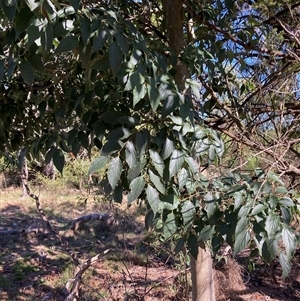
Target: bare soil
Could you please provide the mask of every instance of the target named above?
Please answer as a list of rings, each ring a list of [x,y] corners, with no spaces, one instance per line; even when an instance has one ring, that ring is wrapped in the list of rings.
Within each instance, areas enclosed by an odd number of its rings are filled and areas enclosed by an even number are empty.
[[[0,234],[12,229],[38,229],[38,233],[25,233],[0,235],[0,300],[25,301],[33,300],[50,301],[66,300],[68,284],[75,275],[76,269],[83,261],[96,255],[106,253],[100,260],[96,262],[84,273],[80,289],[80,301],[110,300],[187,300],[190,295],[190,285],[188,259],[182,255],[174,257],[169,244],[158,243],[153,233],[146,233],[144,227],[144,210],[137,205],[128,208],[119,206],[112,208],[104,199],[91,196],[76,190],[58,191],[54,189],[38,191],[44,212],[53,226],[59,230],[60,238],[48,231],[35,206],[35,201],[29,198],[20,199],[21,192],[19,188],[0,190]],[[300,300],[300,249],[296,254],[291,273],[284,283],[281,279],[281,268],[275,261],[274,270],[275,280],[271,276],[271,269],[258,259],[249,260],[249,250],[244,250],[235,261],[229,256],[215,265],[215,273],[217,300],[222,301],[252,300],[287,301]],[[97,221],[85,223],[75,233],[68,229],[74,219],[92,212],[109,213],[112,217],[107,224]]]

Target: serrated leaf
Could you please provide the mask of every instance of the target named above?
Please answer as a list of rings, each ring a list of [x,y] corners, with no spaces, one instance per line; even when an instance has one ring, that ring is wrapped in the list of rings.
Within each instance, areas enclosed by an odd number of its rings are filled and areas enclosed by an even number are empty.
[[[279,260],[282,270],[282,277],[284,281],[286,277],[287,277],[291,270],[292,265],[287,255],[283,253],[280,253],[279,256]]]
[[[108,180],[110,184],[112,189],[114,190],[117,185],[118,182],[122,173],[122,163],[119,157],[114,157],[116,158],[112,158],[109,164],[107,174]]]
[[[294,207],[295,205],[292,199],[288,197],[283,197],[283,198],[279,200],[279,203],[284,206],[289,207]]]
[[[151,107],[154,112],[155,112],[160,103],[160,95],[158,90],[155,85],[151,83],[147,85],[147,89],[148,95],[150,102]]]
[[[142,192],[144,188],[145,184],[145,182],[143,176],[141,176],[139,177],[134,179],[130,184],[129,189],[130,187],[130,192],[127,196],[128,204],[130,204],[138,198]]]
[[[150,170],[149,169],[149,174],[151,182],[153,183],[157,190],[163,194],[165,193],[165,189],[164,185],[161,181],[160,177],[156,175]]]
[[[238,254],[241,251],[248,245],[250,238],[250,234],[248,230],[243,230],[245,231],[240,232],[236,237],[234,245],[234,256]]]
[[[163,177],[164,167],[164,163],[162,159],[159,154],[155,151],[149,150],[150,156],[153,164],[160,176]]]
[[[242,218],[238,220],[235,230],[235,236],[236,236],[247,228],[249,219],[246,217],[242,217]]]
[[[260,213],[265,210],[266,206],[262,204],[259,204],[255,206],[252,210],[250,215],[252,215],[250,216],[256,215]]]
[[[267,216],[266,221],[266,230],[268,234],[268,237],[271,238],[275,235],[279,228],[280,224],[280,220],[279,216],[278,216],[274,214],[271,214]]]
[[[185,156],[185,161],[188,165],[190,169],[192,172],[193,173],[195,174],[199,172],[199,164],[191,157]]]
[[[147,200],[153,212],[154,216],[155,216],[158,211],[159,207],[160,199],[159,200],[159,195],[158,191],[154,188],[152,186],[148,185],[146,192],[146,194]]]
[[[89,176],[95,172],[101,169],[106,166],[107,162],[109,161],[109,157],[105,156],[101,156],[97,158],[92,162],[92,163],[89,168],[88,172],[88,176]]]
[[[137,158],[137,154],[134,145],[131,141],[128,141],[125,146],[125,151],[126,161],[129,167],[130,168],[134,168],[132,167],[136,166],[138,160]]]
[[[165,160],[172,154],[175,149],[175,145],[174,141],[173,141],[168,138],[165,139],[167,140],[165,140],[161,155],[163,160]]]
[[[109,57],[110,65],[114,75],[116,76],[117,73],[121,65],[123,58],[123,54],[117,42],[114,42],[110,45],[109,50]]]
[[[290,224],[291,220],[292,220],[292,214],[290,209],[285,207],[280,207],[282,218],[283,222],[286,224]]]
[[[32,85],[34,80],[34,72],[32,67],[28,61],[27,60],[23,60],[20,65],[20,69],[21,75],[24,80],[27,84]]]
[[[169,176],[171,179],[174,175],[178,174],[177,173],[181,168],[185,160],[185,156],[184,156],[183,152],[180,151],[175,149],[172,154],[170,158],[169,167]]]
[[[196,211],[195,206],[192,202],[188,200],[183,203],[181,211],[183,220],[183,225],[184,223],[185,228],[188,228],[192,223],[195,217],[195,215]]]
[[[163,223],[163,227],[164,239],[166,240],[173,236],[177,231],[176,218],[174,214],[173,213],[169,213],[167,216],[166,220]]]
[[[240,208],[243,202],[243,198],[240,192],[235,192],[233,195],[235,201],[234,204],[234,211],[235,211]]]
[[[63,170],[65,162],[65,158],[63,153],[62,150],[58,149],[54,152],[53,157],[53,162],[55,166],[61,174],[63,171]]]
[[[289,229],[285,227],[283,227],[282,232],[282,237],[286,252],[289,259],[290,259],[294,252],[297,246],[297,239],[295,234]]]
[[[60,42],[55,51],[57,53],[59,53],[71,51],[78,45],[78,39],[73,36],[68,36],[64,38],[60,41]]]

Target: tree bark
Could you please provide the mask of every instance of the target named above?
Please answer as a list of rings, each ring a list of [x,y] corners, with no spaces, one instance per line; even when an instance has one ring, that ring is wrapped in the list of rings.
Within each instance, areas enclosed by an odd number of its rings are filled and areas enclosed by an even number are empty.
[[[185,84],[186,80],[190,77],[187,66],[180,61],[180,54],[186,45],[185,35],[183,31],[184,27],[183,0],[162,0],[163,8],[166,19],[168,40],[170,46],[177,58],[175,81],[180,90],[184,93],[191,93],[186,91]],[[192,287],[193,301],[215,301],[215,295],[211,254],[209,250],[198,247],[198,256],[196,260],[190,255],[191,269]],[[192,24],[191,20],[188,21]]]
[[[212,263],[211,254],[209,250],[205,250],[199,247],[198,248],[198,255],[196,260],[190,255],[191,268],[192,286],[192,301],[215,301],[215,293],[213,276]]]

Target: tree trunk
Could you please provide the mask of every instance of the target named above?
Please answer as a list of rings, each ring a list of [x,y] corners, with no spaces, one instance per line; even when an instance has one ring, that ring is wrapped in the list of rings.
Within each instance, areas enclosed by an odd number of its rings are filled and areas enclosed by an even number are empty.
[[[28,196],[28,192],[27,191],[26,186],[28,179],[28,170],[27,161],[28,160],[24,159],[23,166],[21,168],[21,176],[22,188],[23,192],[21,197],[24,198],[26,198]]]
[[[179,55],[186,45],[185,36],[183,31],[184,27],[183,0],[162,0],[163,8],[166,20],[169,45],[177,57],[177,64],[176,68],[175,81],[181,91],[185,93],[191,93],[185,90],[185,81],[190,77],[187,66],[180,62]],[[212,263],[210,251],[208,249],[204,250],[198,246],[198,256],[196,260],[190,255],[191,268],[193,301],[215,301],[215,292],[214,287]]]
[[[213,274],[212,265],[211,252],[207,249],[205,250],[199,247],[198,248],[198,255],[196,261],[191,254],[190,257],[191,267],[192,289],[192,301],[215,301],[215,294]]]

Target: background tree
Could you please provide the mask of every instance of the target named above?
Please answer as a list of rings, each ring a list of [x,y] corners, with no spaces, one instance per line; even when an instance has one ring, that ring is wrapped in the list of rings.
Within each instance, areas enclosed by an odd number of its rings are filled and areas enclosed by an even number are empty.
[[[92,163],[89,174],[104,168],[105,174],[102,184],[116,202],[121,202],[124,191],[129,191],[127,197],[129,205],[138,198],[146,200],[148,212],[145,218],[146,227],[156,227],[163,239],[177,240],[176,253],[186,244],[191,255],[196,259],[199,245],[202,249],[210,247],[215,254],[225,241],[234,248],[235,255],[250,243],[268,263],[278,255],[285,278],[290,268],[289,262],[299,242],[291,225],[296,206],[295,192],[287,188],[281,177],[299,174],[295,160],[298,156],[298,82],[297,25],[298,4],[294,1],[257,2],[253,1],[87,1],[1,1],[0,8],[0,73],[1,87],[0,145],[2,151],[27,147],[28,153],[36,156],[45,152],[47,163],[53,158],[54,165],[62,172],[64,164],[64,152],[71,152],[76,156],[81,146],[89,150],[96,145],[100,150],[100,156]],[[264,154],[261,169],[249,175],[217,167],[224,152],[223,138],[226,143],[233,141],[237,149],[246,144],[256,155]],[[194,291],[194,300],[201,300],[201,291]],[[214,299],[211,285],[208,295],[203,300]],[[203,167],[209,167],[204,177]]]

